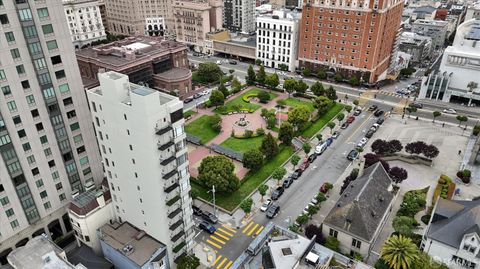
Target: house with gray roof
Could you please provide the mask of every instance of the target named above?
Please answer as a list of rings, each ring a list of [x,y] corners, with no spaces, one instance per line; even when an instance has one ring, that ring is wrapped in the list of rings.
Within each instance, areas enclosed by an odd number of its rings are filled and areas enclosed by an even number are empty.
[[[440,199],[435,206],[428,227],[425,231],[420,249],[435,259],[441,259],[442,262],[447,264],[451,269],[470,268],[479,268],[480,260],[480,199],[476,199],[471,201],[459,201]]]
[[[323,222],[322,232],[325,237],[332,236],[337,238],[340,243],[340,249],[342,253],[349,253],[350,255],[359,254],[366,258],[369,254],[379,233],[384,225],[396,197],[393,187],[393,182],[381,164],[378,163],[365,169],[363,175],[350,183]]]

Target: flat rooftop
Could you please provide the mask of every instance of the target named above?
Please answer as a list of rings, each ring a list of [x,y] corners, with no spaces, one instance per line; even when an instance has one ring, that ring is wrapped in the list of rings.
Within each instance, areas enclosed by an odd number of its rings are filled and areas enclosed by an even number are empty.
[[[157,250],[165,248],[165,245],[127,222],[121,224],[117,223],[111,224],[106,224],[99,229],[101,235],[100,240],[127,257],[136,264],[141,267],[146,264]]]
[[[292,239],[288,239],[276,241],[272,240],[269,244],[270,253],[274,264],[276,268],[294,268],[296,263],[301,259],[310,244],[310,240],[304,237],[299,237]]]

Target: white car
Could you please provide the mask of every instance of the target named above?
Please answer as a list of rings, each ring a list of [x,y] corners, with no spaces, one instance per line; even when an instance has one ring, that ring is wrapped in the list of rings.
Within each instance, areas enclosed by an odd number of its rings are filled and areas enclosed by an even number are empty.
[[[376,124],[373,124],[371,128],[370,129],[370,130],[377,131],[380,126],[378,123],[374,123]]]
[[[205,90],[201,92],[201,95],[206,95],[210,94],[211,91],[209,90]]]
[[[223,63],[219,60],[217,60],[216,63],[217,65],[221,65]]]
[[[308,214],[308,210],[310,206],[314,206],[316,205],[311,202],[304,208],[303,213],[304,214]]]
[[[444,108],[443,113],[450,114],[456,114],[457,112],[453,109],[445,109]]]
[[[271,199],[269,199],[265,200],[265,201],[260,208],[261,211],[264,212],[267,210],[270,205],[271,205],[272,201]]]
[[[357,147],[363,148],[366,144],[368,142],[368,138],[364,137],[364,139],[363,137],[357,145]]]

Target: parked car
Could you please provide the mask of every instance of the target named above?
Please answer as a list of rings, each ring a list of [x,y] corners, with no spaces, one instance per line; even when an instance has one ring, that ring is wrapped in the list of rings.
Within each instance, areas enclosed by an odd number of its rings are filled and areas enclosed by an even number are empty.
[[[365,146],[369,139],[365,137],[364,138],[363,137],[357,145],[357,147],[362,148]]]
[[[274,200],[278,200],[284,192],[284,188],[283,186],[279,186],[272,194],[271,199]]]
[[[290,177],[289,177],[283,181],[283,187],[285,188],[289,188],[290,186],[294,181],[294,179]]]
[[[349,116],[351,117],[348,117],[346,122],[349,124],[351,124],[355,119],[355,117],[353,116]]]
[[[376,131],[369,130],[365,135],[365,137],[370,138],[372,137],[375,132]]]
[[[303,171],[301,169],[297,169],[292,173],[291,177],[296,180],[296,179],[300,178],[301,174],[302,176]]]
[[[370,111],[374,111],[379,107],[376,105],[371,105],[368,110]]]
[[[319,203],[316,197],[316,195],[311,199],[310,203],[315,204],[313,205],[317,205]]]
[[[193,214],[197,216],[201,216],[203,215],[203,211],[201,209],[194,205],[192,205],[193,213]]]
[[[349,125],[349,123],[348,122],[344,122],[341,126],[340,128],[342,129],[346,129]]]
[[[375,133],[377,131],[380,126],[378,123],[374,123],[371,127],[370,130],[374,131]]]
[[[222,63],[222,61],[218,60],[216,62],[217,65],[221,65]]]
[[[318,155],[314,152],[315,153],[313,153],[308,156],[308,160],[310,163],[314,163],[312,162],[316,159]]]
[[[260,208],[261,211],[264,212],[268,209],[272,202],[273,201],[269,198],[267,199],[266,199]]]
[[[206,221],[202,221],[199,225],[199,228],[202,229],[206,231],[210,234],[214,234],[216,232],[216,228],[210,223]]]
[[[382,110],[377,110],[374,114],[374,116],[379,117],[383,115],[384,113],[384,111]]]
[[[355,150],[351,150],[349,154],[347,155],[347,159],[352,161],[356,159],[358,157],[359,153]]]
[[[209,221],[211,223],[216,224],[218,222],[218,218],[213,214],[209,212],[204,211],[202,216],[204,220]]]
[[[450,114],[456,114],[457,112],[453,109],[445,109],[444,108],[443,113]]]
[[[340,132],[337,131],[333,132],[332,136],[331,137],[331,138],[336,139],[337,139],[340,134]]]
[[[419,109],[422,109],[423,108],[423,104],[419,103],[410,103],[409,106],[412,107]]]
[[[277,204],[272,204],[268,209],[266,212],[266,217],[271,219],[275,217],[278,213],[280,209],[280,206]]]
[[[326,182],[324,183],[323,183],[319,190],[321,192],[325,194],[327,193],[329,189],[328,189],[327,185],[328,187],[328,183]]]
[[[380,118],[375,122],[380,125],[383,124],[384,120],[384,118]]]
[[[303,171],[304,171],[309,167],[310,163],[307,158],[300,166],[299,169]]]
[[[357,116],[361,114],[362,112],[362,110],[361,109],[357,109],[354,111],[354,115]]]
[[[189,103],[193,101],[195,99],[191,96],[186,98],[185,98],[183,102],[185,103]]]
[[[232,65],[237,65],[237,61],[233,60],[231,60],[228,62]]]
[[[202,92],[203,95],[207,95],[211,93],[211,90],[208,89],[203,91]]]
[[[302,213],[304,214],[308,214],[308,210],[311,206],[315,206],[316,205],[310,202],[305,208],[304,208]]]
[[[199,93],[197,93],[193,95],[193,98],[196,99],[200,98],[202,95]]]
[[[317,145],[315,149],[315,153],[318,155],[322,154],[326,149],[328,146],[327,142],[323,142],[322,144]]]

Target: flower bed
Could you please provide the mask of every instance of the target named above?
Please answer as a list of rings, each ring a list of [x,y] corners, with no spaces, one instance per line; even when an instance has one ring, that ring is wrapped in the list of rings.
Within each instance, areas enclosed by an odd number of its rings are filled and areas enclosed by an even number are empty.
[[[454,193],[456,184],[453,182],[451,178],[445,175],[441,175],[438,181],[438,183],[433,195],[432,201],[432,205],[434,205],[438,199],[438,197],[440,197],[444,199],[451,199]]]

